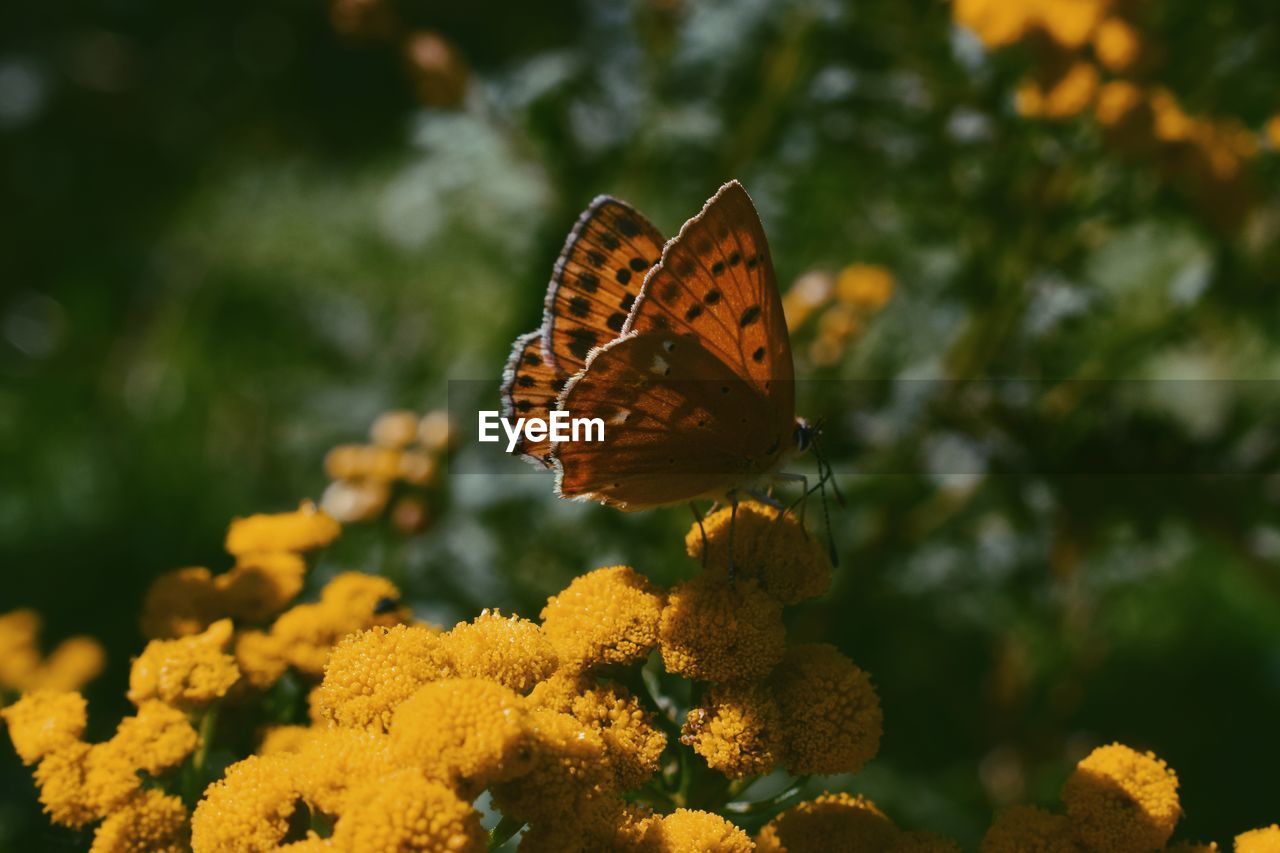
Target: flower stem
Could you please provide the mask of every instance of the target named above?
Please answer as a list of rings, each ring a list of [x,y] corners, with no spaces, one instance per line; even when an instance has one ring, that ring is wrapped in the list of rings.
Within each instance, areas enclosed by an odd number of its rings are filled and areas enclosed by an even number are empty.
[[[764,800],[752,802],[731,802],[725,805],[724,809],[728,812],[737,815],[750,815],[787,807],[801,797],[805,786],[809,780],[809,776],[802,776],[794,780],[792,785],[775,795]]]

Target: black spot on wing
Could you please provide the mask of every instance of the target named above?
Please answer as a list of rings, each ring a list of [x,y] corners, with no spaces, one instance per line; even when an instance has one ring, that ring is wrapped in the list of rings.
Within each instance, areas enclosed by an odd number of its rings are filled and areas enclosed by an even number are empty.
[[[621,332],[626,320],[627,315],[619,312],[615,312],[608,317],[606,322],[608,327],[615,332]]]
[[[571,341],[569,345],[570,352],[581,360],[585,360],[590,352],[598,343],[598,337],[596,333],[588,329],[582,328],[575,328],[570,333]]]
[[[574,296],[569,300],[568,307],[570,313],[579,318],[584,318],[588,316],[590,312],[590,301],[581,296]]]
[[[761,307],[758,305],[753,305],[744,310],[739,319],[739,325],[744,328],[755,322],[759,319],[761,312]]]

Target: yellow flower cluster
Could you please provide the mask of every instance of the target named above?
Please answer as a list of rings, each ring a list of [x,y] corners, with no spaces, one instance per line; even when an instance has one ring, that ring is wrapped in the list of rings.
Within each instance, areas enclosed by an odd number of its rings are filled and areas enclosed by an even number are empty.
[[[39,644],[41,621],[39,614],[27,608],[0,614],[0,697],[6,692],[18,693],[36,690],[77,690],[100,674],[105,664],[105,652],[95,639],[85,636],[73,636],[62,641],[47,657],[42,654]]]
[[[307,501],[297,511],[273,514],[258,514],[232,521],[224,545],[236,561],[231,569],[215,576],[204,567],[181,568],[161,576],[151,585],[143,605],[142,630],[147,637],[161,639],[197,634],[219,619],[231,617],[246,623],[264,623],[279,612],[302,590],[307,565],[301,554],[327,545],[339,536],[340,527],[334,519]]]
[[[992,50],[1024,39],[1032,42],[1038,57],[1036,70],[1019,86],[1015,100],[1021,115],[1055,121],[1071,118],[1092,110],[1107,139],[1119,150],[1158,162],[1165,179],[1202,203],[1215,222],[1228,228],[1237,224],[1252,202],[1252,187],[1244,168],[1260,151],[1259,135],[1233,119],[1189,116],[1172,93],[1162,86],[1143,82],[1161,50],[1148,44],[1141,30],[1123,14],[1137,12],[1111,0],[954,0],[952,17]],[[1263,132],[1280,136],[1280,117],[1274,117]]]
[[[341,445],[332,449],[325,459],[326,472],[332,480],[320,501],[324,510],[343,523],[370,521],[387,513],[393,530],[406,534],[421,532],[431,524],[438,471],[453,439],[447,413],[438,410],[421,417],[412,411],[394,410],[378,416],[370,430],[370,443]]]
[[[818,315],[817,332],[809,350],[809,357],[814,364],[828,366],[837,362],[850,342],[859,336],[868,318],[884,308],[896,288],[896,280],[891,271],[880,265],[857,263],[846,266],[834,275],[820,270],[811,271],[801,276],[785,294],[783,304],[789,330],[793,332],[805,324],[811,316]]]
[[[34,774],[44,808],[55,823],[77,828],[102,819],[95,838],[94,850],[185,849],[186,810],[180,799],[144,786],[144,776],[155,778],[180,765],[198,744],[198,735],[183,712],[155,699],[140,702],[137,714],[121,721],[112,739],[92,745],[81,740],[87,721],[85,700],[76,692],[38,691],[27,694],[1,712],[16,750],[25,764],[36,765]]]
[[[982,840],[981,853],[1021,853],[1026,850],[1053,853],[1144,853],[1157,850],[1217,851],[1217,844],[1202,845],[1185,842],[1165,848],[1182,813],[1176,773],[1157,757],[1117,743],[1100,747],[1081,760],[1062,788],[1061,798],[1066,814],[1057,814],[1029,805],[1015,806],[998,816]],[[1256,830],[1237,836],[1234,850],[1240,853],[1280,850],[1280,826]]]
[[[901,830],[872,802],[860,796],[839,793],[822,795],[811,801],[801,803],[777,816],[760,831],[756,839],[756,850],[765,853],[876,853],[959,853],[960,848],[955,842],[927,832]]]

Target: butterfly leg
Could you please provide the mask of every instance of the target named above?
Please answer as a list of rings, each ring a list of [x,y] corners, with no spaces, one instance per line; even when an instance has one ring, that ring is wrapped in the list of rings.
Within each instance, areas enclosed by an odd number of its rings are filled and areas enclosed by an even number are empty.
[[[705,570],[707,564],[709,545],[703,522],[703,517],[694,503],[690,501],[689,506],[698,526],[701,535],[702,547],[702,568]]]
[[[784,506],[779,500],[768,493],[753,489],[749,489],[748,494],[756,500],[778,510],[784,510]]]

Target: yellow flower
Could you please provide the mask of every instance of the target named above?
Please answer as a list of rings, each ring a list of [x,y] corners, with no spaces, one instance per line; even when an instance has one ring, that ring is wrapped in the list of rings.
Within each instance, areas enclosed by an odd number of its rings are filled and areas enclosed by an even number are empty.
[[[522,835],[519,848],[522,853],[594,853],[598,851],[630,851],[650,853],[652,849],[644,846],[645,835],[650,825],[658,820],[647,807],[634,804],[627,804],[615,799],[604,798],[588,802],[570,818],[538,821],[530,825]]]
[[[249,622],[264,622],[284,608],[302,589],[307,564],[299,554],[284,551],[258,552],[241,555],[231,570],[214,578],[215,587],[221,596],[224,613]]]
[[[395,480],[400,470],[401,451],[397,449],[365,445],[348,444],[335,447],[326,455],[324,466],[327,474],[336,480],[355,481],[367,481],[385,483]]]
[[[385,851],[451,851],[458,853],[487,850],[488,835],[481,827],[479,814],[451,790],[437,781],[429,780],[416,770],[401,770],[370,781],[353,792],[334,828],[332,842],[335,849],[360,853],[381,853]]]
[[[1265,126],[1265,134],[1273,149],[1280,149],[1280,113],[1271,117],[1267,122]]]
[[[726,579],[704,574],[671,589],[660,623],[660,644],[666,671],[693,679],[712,681],[750,680],[764,677],[782,658],[785,645],[785,630],[781,617],[781,604],[762,590],[754,579],[741,579],[731,584]]]
[[[486,610],[470,623],[460,623],[441,638],[441,646],[456,674],[465,677],[493,680],[523,695],[556,670],[558,660],[556,650],[539,624],[515,616],[505,617],[499,612]]]
[[[138,793],[104,820],[95,833],[90,853],[181,853],[189,849],[188,812],[181,799],[158,790],[150,789]]]
[[[885,814],[868,799],[844,793],[827,793],[811,801],[803,802],[781,813],[762,829],[757,838],[757,850],[766,853],[858,853],[891,850],[899,838],[898,830]]]
[[[739,504],[733,527],[735,577],[756,579],[763,590],[786,606],[822,595],[830,587],[832,568],[823,546],[805,530],[794,514],[790,513],[778,521],[779,510],[757,502],[744,502]],[[708,550],[705,572],[724,579],[728,577],[728,545],[732,513],[729,507],[705,517],[701,530],[695,523],[686,535],[686,550],[693,559],[702,561],[704,529]]]
[[[1178,782],[1175,773],[1152,753],[1142,754],[1118,743],[1097,748],[1080,762],[1065,784],[1061,796],[1077,836],[1090,847],[1119,853],[1147,851],[1162,847],[1168,840],[1181,813],[1177,792]]]
[[[1004,812],[996,819],[983,837],[980,847],[981,853],[1084,853],[1082,846],[1075,840],[1070,822],[1065,817],[1048,812],[1035,806],[1024,805],[1011,808]]]
[[[953,4],[953,17],[958,24],[970,30],[989,48],[995,48],[1016,42],[1024,36],[1033,20],[1031,3],[1020,0],[956,0]]]
[[[210,570],[202,567],[188,567],[165,573],[152,582],[144,600],[141,622],[142,634],[151,639],[165,639],[198,634],[223,615],[222,596],[215,587]]]
[[[101,673],[105,663],[105,655],[100,644],[90,637],[78,636],[67,638],[43,661],[38,642],[42,621],[35,611],[22,609],[0,615],[0,688],[21,692],[40,690],[67,691],[78,689]]]
[[[1235,839],[1235,853],[1275,853],[1280,850],[1280,825],[1274,824],[1268,827],[1257,829],[1240,834]]]
[[[616,779],[614,787],[623,790],[639,787],[658,770],[662,753],[666,745],[666,737],[653,723],[650,715],[636,698],[620,685],[605,684],[597,685],[591,678],[559,673],[538,685],[530,695],[530,702],[540,707],[569,714],[581,723],[599,732],[605,744],[608,762],[614,768]]]
[[[337,576],[324,587],[318,603],[297,605],[280,616],[272,626],[271,634],[283,644],[285,655],[290,664],[305,674],[315,676],[321,675],[331,649],[343,636],[377,626],[390,626],[407,621],[409,614],[399,603],[400,593],[394,584],[384,578],[349,571]]]
[[[648,825],[645,840],[647,847],[664,853],[703,853],[708,850],[717,853],[748,853],[755,848],[749,836],[742,830],[727,820],[713,813],[681,808],[659,820],[655,820]]]
[[[392,410],[383,413],[376,418],[370,429],[370,437],[374,444],[384,447],[395,448],[404,448],[414,443],[417,439],[420,417],[412,410]]]
[[[341,814],[351,791],[369,780],[379,778],[394,766],[390,742],[383,733],[334,727],[315,730],[303,743],[296,754],[277,754],[288,761],[289,771],[299,793],[313,809],[331,815]]]
[[[96,678],[105,667],[106,657],[102,645],[95,639],[85,636],[74,636],[68,638],[58,645],[36,672],[31,687],[35,689],[64,690],[76,690]]]
[[[394,710],[424,684],[449,675],[439,635],[426,627],[398,625],[391,628],[378,627],[345,637],[334,648],[325,667],[325,676],[316,694],[316,707],[323,716],[339,725],[385,731],[389,728]]]
[[[627,566],[615,566],[595,570],[577,578],[562,592],[550,598],[541,613],[543,631],[554,647],[562,667],[585,670],[604,665],[625,665],[643,660],[658,642],[658,627],[663,605],[662,593],[643,576]]]
[[[44,756],[33,775],[40,790],[40,801],[54,822],[71,827],[79,827],[108,815],[122,806],[140,787],[141,781],[134,764],[124,752],[111,742],[90,745],[79,742]]]
[[[180,765],[199,743],[199,737],[186,715],[180,710],[159,700],[148,700],[141,703],[136,715],[123,719],[109,743],[132,766],[154,776]]]
[[[285,643],[275,635],[260,631],[249,630],[238,632],[234,639],[233,653],[236,664],[242,675],[242,684],[246,687],[261,691],[269,689],[284,673],[288,667]]]
[[[24,764],[31,765],[50,753],[79,742],[87,723],[86,701],[78,692],[38,691],[25,695],[16,702],[0,711],[0,716],[6,720],[14,748]]]
[[[509,781],[496,784],[491,789],[495,804],[504,814],[523,821],[560,821],[573,818],[596,801],[615,792],[615,774],[607,759],[607,748],[599,731],[578,721],[571,715],[536,707],[529,712],[526,727],[531,736],[528,742],[531,750],[532,768],[526,773]]]
[[[1153,115],[1155,137],[1165,142],[1177,142],[1189,140],[1192,136],[1196,123],[1181,107],[1177,100],[1168,90],[1160,88],[1150,93],[1149,102]]]
[[[134,662],[130,673],[128,697],[136,704],[154,698],[186,710],[199,709],[222,698],[240,677],[233,657],[223,652],[232,637],[232,624],[228,618],[212,624],[204,633],[175,640],[152,640]]]
[[[736,684],[732,685],[717,685],[709,690],[699,705],[689,711],[683,729],[681,741],[703,757],[711,768],[735,779],[769,772],[777,765],[781,727],[780,711],[770,692],[759,684]]]
[[[454,442],[454,432],[447,412],[442,410],[427,413],[420,421],[418,431],[418,442],[427,453],[441,453],[448,449]]]
[[[1116,127],[1133,115],[1144,106],[1144,98],[1141,88],[1128,81],[1116,80],[1107,82],[1100,87],[1095,106],[1095,116],[1104,127]]]
[[[256,552],[285,551],[302,552],[329,545],[341,532],[340,524],[308,502],[303,502],[297,511],[273,514],[258,514],[234,520],[229,527],[224,546],[231,555],[239,556]]]
[[[1108,69],[1117,73],[1123,73],[1132,69],[1139,61],[1141,49],[1141,38],[1132,25],[1120,18],[1112,17],[1102,22],[1094,34],[1093,41],[1094,52],[1101,64]]]
[[[41,625],[39,616],[34,610],[22,609],[0,615],[0,686],[19,691],[26,689],[32,675],[39,668],[41,657],[37,642],[37,637]]]
[[[1054,41],[1065,48],[1077,49],[1083,46],[1104,18],[1112,0],[1030,0],[1036,8],[1039,27]]]
[[[297,753],[316,735],[317,730],[310,726],[298,725],[276,725],[265,728],[255,754],[264,756],[288,753]]]
[[[229,767],[224,776],[206,789],[203,799],[196,805],[191,822],[193,853],[243,853],[275,850],[286,834],[300,794],[294,779],[289,755],[251,756]]]
[[[509,780],[528,770],[531,753],[531,739],[522,698],[502,685],[477,679],[447,679],[422,686],[396,710],[390,727],[391,747],[402,763],[420,768],[429,775],[448,783],[470,800],[492,782]]]
[[[1045,81],[1026,79],[1018,88],[1016,99],[1019,112],[1026,117],[1050,119],[1065,119],[1077,115],[1090,107],[1099,88],[1100,76],[1096,66],[1086,61],[1077,61],[1058,74]]]
[[[896,282],[892,272],[883,266],[871,264],[856,263],[848,265],[841,270],[836,278],[835,291],[837,298],[846,303],[868,311],[878,311],[889,301],[895,288]]]
[[[784,659],[769,681],[782,715],[782,737],[785,767],[794,774],[826,774],[856,772],[877,753],[883,726],[883,718],[879,700],[868,675],[832,646],[825,644],[802,644],[788,648]]]

